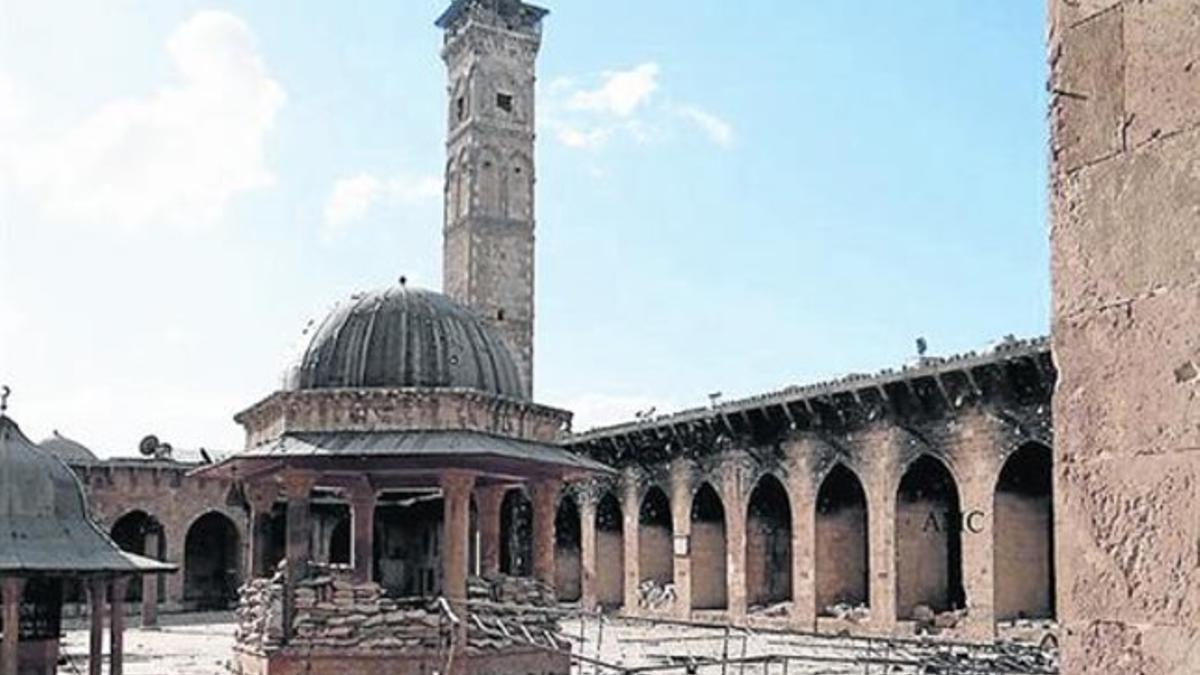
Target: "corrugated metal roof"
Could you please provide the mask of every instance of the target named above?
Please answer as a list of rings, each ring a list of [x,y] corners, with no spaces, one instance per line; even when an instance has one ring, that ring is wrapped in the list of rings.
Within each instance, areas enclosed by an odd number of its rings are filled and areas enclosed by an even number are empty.
[[[556,445],[496,436],[484,433],[467,431],[412,431],[408,432],[332,432],[288,434],[275,441],[234,456],[231,460],[242,458],[339,457],[403,457],[426,458],[480,456],[523,461],[597,473],[614,473],[613,469],[593,460],[570,452]]]
[[[75,473],[60,458],[34,445],[10,418],[0,415],[0,573],[131,574],[159,571],[173,571],[176,567],[124,553],[91,519],[83,489]]]

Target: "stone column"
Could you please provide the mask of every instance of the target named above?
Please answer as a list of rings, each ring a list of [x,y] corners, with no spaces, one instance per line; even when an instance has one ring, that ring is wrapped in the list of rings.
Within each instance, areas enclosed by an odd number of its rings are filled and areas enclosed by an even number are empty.
[[[141,577],[142,592],[141,611],[143,628],[158,627],[158,596],[159,574],[146,574]],[[146,532],[144,539],[144,550],[146,557],[158,559],[161,537],[161,530],[156,529]]]
[[[897,621],[895,595],[896,587],[895,542],[896,494],[899,478],[895,457],[901,450],[900,442],[891,442],[879,449],[891,459],[874,461],[867,469],[871,474],[864,476],[868,515],[868,530],[869,549],[868,553],[870,613],[870,624],[876,633],[884,635],[893,634]]]
[[[628,615],[636,615],[639,609],[638,602],[638,586],[640,582],[639,547],[639,532],[640,502],[637,476],[631,471],[626,470],[623,475],[621,485],[622,518],[623,522],[624,573],[623,592],[623,612]]]
[[[961,502],[961,522],[953,525],[959,527],[962,547],[962,578],[969,611],[960,632],[963,637],[970,640],[991,641],[995,638],[994,597],[994,486],[999,473],[993,457],[979,453],[957,452],[964,460],[956,467],[959,473]],[[983,446],[991,450],[998,446],[989,438]],[[968,423],[960,426],[977,426]]]
[[[533,505],[534,560],[534,577],[539,580],[553,587],[555,582],[555,549],[556,541],[555,522],[557,511],[557,502],[561,487],[561,480],[543,479],[532,483],[530,492]]]
[[[442,594],[448,601],[459,620],[454,631],[454,646],[460,657],[465,646],[466,626],[467,577],[470,523],[470,500],[476,477],[472,472],[449,470],[442,473],[441,482],[444,506],[442,566]],[[462,658],[455,658],[456,662],[461,662]]]
[[[89,653],[89,675],[102,675],[103,640],[105,615],[107,604],[108,583],[104,579],[89,579],[88,589],[90,612]]]
[[[501,543],[500,539],[501,509],[506,490],[504,485],[484,485],[477,488],[475,493],[477,512],[477,518],[480,540],[481,575],[485,577],[496,577],[500,572]]]
[[[310,508],[311,492],[315,484],[315,475],[299,472],[288,472],[283,475],[283,490],[287,500],[287,524],[286,551],[287,571],[285,577],[283,608],[284,637],[286,642],[291,639],[293,629],[295,587],[298,582],[306,577],[311,556],[311,537]]]
[[[250,531],[250,544],[249,561],[247,566],[248,578],[264,577],[272,575],[266,557],[269,538],[269,524],[273,506],[279,494],[278,486],[273,483],[264,482],[245,486],[245,494],[250,507],[249,527]]]
[[[350,502],[353,531],[352,537],[352,560],[355,582],[362,583],[372,581],[374,569],[374,519],[377,497],[375,490],[368,484],[357,488],[350,493]]]
[[[597,496],[594,490],[590,489],[580,490],[579,510],[581,539],[580,543],[581,605],[585,610],[594,610],[597,606],[596,574],[597,570],[597,537],[596,522]],[[604,564],[613,564],[607,560]]]
[[[126,621],[125,612],[125,597],[130,579],[122,577],[114,580],[112,584],[111,616],[110,627],[110,675],[123,675],[123,635]]]
[[[745,493],[746,473],[745,459],[740,453],[724,460],[721,469],[721,489],[725,514],[727,591],[728,613],[731,620],[737,622],[745,621],[747,610],[746,567],[746,545],[747,497]]]
[[[3,581],[3,606],[4,628],[2,654],[0,654],[0,666],[3,673],[17,673],[19,652],[20,616],[19,612],[25,584],[25,579],[16,577],[5,577]]]
[[[675,586],[676,598],[673,613],[677,618],[686,619],[690,617],[692,602],[691,582],[692,568],[691,508],[694,484],[691,465],[685,461],[676,459],[670,464],[670,503],[672,515],[673,555],[673,582]],[[685,542],[686,549],[681,556],[677,542]]]
[[[816,483],[809,460],[817,450],[804,441],[791,441],[785,449],[788,465],[787,486],[792,518],[792,582],[793,604],[790,621],[796,629],[804,631],[815,631],[817,618],[816,592]]]

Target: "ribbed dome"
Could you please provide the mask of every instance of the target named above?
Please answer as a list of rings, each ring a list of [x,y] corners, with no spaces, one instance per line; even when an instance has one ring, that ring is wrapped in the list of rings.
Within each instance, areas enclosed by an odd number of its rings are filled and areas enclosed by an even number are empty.
[[[97,457],[89,448],[78,442],[64,436],[55,430],[52,436],[44,440],[39,444],[40,448],[57,456],[67,463],[85,464],[98,461]]]
[[[285,376],[284,388],[291,390],[334,388],[468,388],[512,398],[523,398],[519,374],[513,358],[500,337],[473,312],[440,293],[400,286],[357,295],[335,307],[315,328]]]

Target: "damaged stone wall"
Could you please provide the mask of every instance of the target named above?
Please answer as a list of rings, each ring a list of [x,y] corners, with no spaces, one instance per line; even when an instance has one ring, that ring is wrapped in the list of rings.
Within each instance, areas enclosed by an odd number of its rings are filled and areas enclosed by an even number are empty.
[[[1200,67],[1200,0],[1050,0],[1051,180],[1054,356],[1061,376],[1054,399],[1058,606],[1064,630],[1064,673],[1200,673],[1200,401]]]

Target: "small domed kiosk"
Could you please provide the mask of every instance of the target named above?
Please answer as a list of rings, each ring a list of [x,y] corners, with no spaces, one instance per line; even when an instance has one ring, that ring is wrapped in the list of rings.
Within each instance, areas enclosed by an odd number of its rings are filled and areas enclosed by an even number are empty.
[[[534,635],[546,642],[547,612],[509,617],[543,623],[505,632],[490,618],[480,620],[467,592],[500,577],[501,507],[507,491],[526,491],[532,504],[532,576],[521,596],[553,598],[556,509],[563,484],[611,473],[609,467],[566,451],[558,444],[571,419],[569,412],[533,403],[524,395],[513,356],[490,325],[447,296],[401,285],[354,295],[315,325],[283,379],[283,388],[235,417],[248,434],[246,450],[197,473],[236,480],[251,510],[251,563],[255,579],[243,588],[239,614],[243,618],[235,660],[242,675],[302,672],[335,674],[355,670],[404,674],[422,672],[567,672],[570,657],[561,644],[528,644],[512,635]],[[345,506],[348,558],[342,566],[320,558],[322,546],[313,520],[331,503]],[[498,592],[482,591],[495,601]]]
[[[7,388],[0,399],[0,581],[3,591],[3,646],[0,650],[0,673],[20,675],[45,675],[57,672],[58,648],[64,582],[84,582],[91,602],[90,674],[100,674],[104,617],[111,613],[110,674],[121,675],[123,659],[124,587],[133,576],[174,571],[175,567],[122,551],[92,520],[82,488],[74,472],[56,455],[33,444],[6,413]],[[113,588],[111,608],[106,608],[110,584]]]

